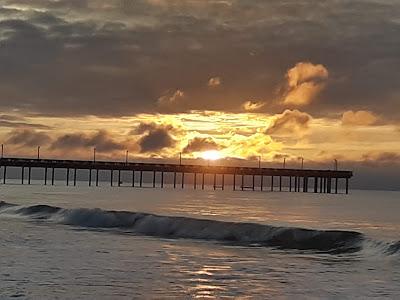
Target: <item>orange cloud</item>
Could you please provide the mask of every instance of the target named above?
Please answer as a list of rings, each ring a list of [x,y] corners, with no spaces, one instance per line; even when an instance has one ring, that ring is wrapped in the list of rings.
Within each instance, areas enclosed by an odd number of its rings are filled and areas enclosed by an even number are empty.
[[[267,134],[272,135],[287,135],[300,134],[305,132],[308,128],[310,122],[312,118],[309,114],[295,110],[286,110],[281,114],[276,116],[275,119],[271,125],[266,131]]]
[[[222,83],[222,81],[220,77],[213,77],[209,79],[208,84],[209,87],[216,87],[221,85]]]
[[[372,125],[376,124],[378,120],[378,117],[371,112],[370,111],[366,111],[360,110],[362,111],[347,111],[343,113],[342,118],[342,124],[345,125],[365,126]]]
[[[288,105],[303,106],[308,105],[313,102],[320,93],[325,87],[329,74],[328,70],[321,64],[315,65],[309,62],[300,62],[288,71],[286,75],[287,81],[287,89],[283,100],[283,104]]]
[[[242,106],[244,110],[249,111],[256,111],[260,109],[266,105],[266,103],[265,102],[257,101],[245,101]]]
[[[212,138],[206,138],[196,137],[188,142],[187,146],[183,149],[183,153],[189,153],[206,151],[211,150],[217,150],[221,149],[221,146],[216,143]]]

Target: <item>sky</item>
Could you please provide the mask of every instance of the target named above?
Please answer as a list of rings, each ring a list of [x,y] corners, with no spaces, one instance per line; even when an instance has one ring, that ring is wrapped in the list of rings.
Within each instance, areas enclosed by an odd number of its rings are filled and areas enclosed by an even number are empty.
[[[354,170],[356,186],[362,188],[400,189],[399,177],[400,173],[400,2],[392,0],[270,1],[250,0],[0,0],[0,137],[7,156],[35,157],[38,145],[44,158],[91,159],[94,147],[100,160],[123,160],[127,149],[131,160],[153,160],[176,161],[180,151],[185,161],[201,163],[205,152],[213,150],[221,157],[217,164],[243,165],[254,166],[260,157],[264,167],[281,166],[284,158],[288,167],[298,168],[303,157],[306,167],[332,169],[334,159],[338,160],[339,168]]]

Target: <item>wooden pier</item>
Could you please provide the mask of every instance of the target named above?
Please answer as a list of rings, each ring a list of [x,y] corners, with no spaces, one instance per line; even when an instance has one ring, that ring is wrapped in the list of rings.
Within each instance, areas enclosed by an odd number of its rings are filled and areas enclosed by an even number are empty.
[[[208,166],[184,164],[168,164],[146,163],[94,161],[37,159],[11,158],[0,158],[0,165],[2,172],[2,183],[7,184],[7,168],[15,167],[21,169],[21,184],[24,184],[25,174],[27,170],[27,183],[31,184],[31,175],[33,167],[43,169],[43,185],[49,184],[54,185],[55,179],[55,169],[65,169],[65,185],[77,185],[77,170],[88,170],[87,179],[89,185],[99,186],[99,171],[108,171],[111,187],[114,183],[115,171],[117,175],[117,186],[121,186],[121,172],[131,172],[131,187],[143,187],[143,174],[149,171],[152,175],[152,187],[165,188],[165,173],[173,173],[173,179],[171,185],[175,188],[185,188],[185,174],[193,174],[191,184],[194,189],[200,188],[205,190],[205,175],[213,176],[212,188],[225,190],[228,175],[230,179],[232,190],[287,191],[291,192],[338,193],[340,182],[344,181],[344,193],[349,194],[349,180],[354,174],[350,171],[298,169],[274,168],[262,168],[219,166]],[[73,175],[72,184],[70,183],[71,171]],[[179,182],[176,174],[181,174]],[[156,174],[160,174],[158,182]],[[269,186],[265,180],[269,178]],[[51,174],[50,179],[48,175],[50,169]]]

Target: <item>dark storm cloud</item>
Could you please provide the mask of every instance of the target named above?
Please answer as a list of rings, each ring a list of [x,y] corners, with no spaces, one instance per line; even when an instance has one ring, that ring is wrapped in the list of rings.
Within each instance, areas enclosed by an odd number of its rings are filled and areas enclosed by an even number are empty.
[[[217,150],[221,148],[212,138],[202,138],[196,137],[188,142],[188,145],[183,149],[183,153],[188,153],[205,151],[210,150]]]
[[[116,142],[108,132],[104,130],[101,130],[96,133],[91,135],[80,133],[66,134],[57,138],[52,144],[52,149],[71,149],[82,148],[95,147],[99,151],[104,152],[108,152],[125,149],[124,145],[118,142]]]
[[[400,10],[398,1],[317,1],[306,0],[286,2],[279,1],[243,0],[211,1],[118,0],[105,2],[98,0],[61,1],[39,0],[6,0],[0,10],[0,66],[0,106],[47,114],[102,115],[128,115],[139,112],[151,112],[162,109],[157,102],[168,91],[180,91],[185,94],[184,101],[176,102],[168,112],[198,109],[237,110],[248,99],[276,100],[276,89],[284,83],[286,72],[298,63],[307,61],[325,66],[330,74],[326,88],[319,97],[320,101],[308,108],[310,113],[323,114],[346,110],[370,110],[388,117],[399,118],[391,108],[398,103],[400,88],[397,81],[400,64],[400,24],[397,20]],[[205,83],[217,75],[224,83],[216,89],[210,89]],[[263,108],[277,112],[283,107],[269,105]]]
[[[9,133],[7,139],[5,143],[19,146],[32,147],[38,146],[45,145],[50,142],[51,142],[51,140],[50,136],[45,133],[36,131],[31,129],[26,129],[22,130],[14,130]]]
[[[167,125],[160,125],[153,123],[141,123],[137,128],[132,131],[132,134],[144,134],[138,141],[140,148],[140,153],[153,153],[158,152],[163,149],[173,147],[176,143],[176,141],[171,134],[174,130],[173,126]]]

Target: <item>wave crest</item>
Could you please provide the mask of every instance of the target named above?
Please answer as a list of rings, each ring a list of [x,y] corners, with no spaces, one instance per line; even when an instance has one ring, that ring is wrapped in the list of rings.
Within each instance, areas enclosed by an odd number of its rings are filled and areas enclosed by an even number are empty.
[[[171,238],[180,238],[208,240],[253,246],[267,246],[285,249],[312,250],[337,253],[346,252],[352,252],[360,250],[364,236],[360,233],[352,231],[322,230],[315,230],[299,228],[281,227],[251,223],[229,222],[183,217],[163,216],[152,214],[121,211],[107,211],[99,209],[64,209],[57,207],[45,205],[37,205],[22,207],[0,201],[0,211],[25,216],[36,219],[47,219],[63,224],[91,228],[116,228],[138,234]]]

